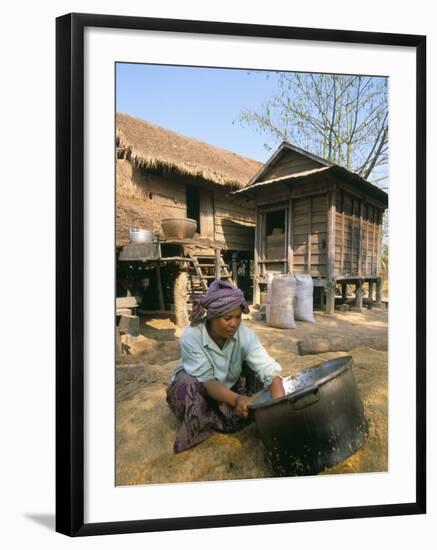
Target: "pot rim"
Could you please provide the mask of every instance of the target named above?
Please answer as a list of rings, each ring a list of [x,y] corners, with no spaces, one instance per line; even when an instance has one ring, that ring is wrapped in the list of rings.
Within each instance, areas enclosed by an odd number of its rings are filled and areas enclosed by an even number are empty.
[[[273,406],[279,403],[292,400],[296,403],[300,398],[305,396],[309,392],[314,392],[321,386],[333,379],[352,367],[352,356],[344,356],[335,359],[331,359],[309,368],[308,371],[312,369],[315,370],[324,366],[328,363],[341,359],[343,360],[339,368],[311,384],[302,387],[291,393],[284,396],[266,401],[262,401],[258,403],[249,404],[248,408],[252,410]],[[293,400],[293,395],[297,399]]]
[[[166,218],[168,219],[163,219],[162,218],[161,223],[165,222],[180,221],[186,221],[194,223],[198,224],[197,223],[197,221],[193,219],[189,218]]]

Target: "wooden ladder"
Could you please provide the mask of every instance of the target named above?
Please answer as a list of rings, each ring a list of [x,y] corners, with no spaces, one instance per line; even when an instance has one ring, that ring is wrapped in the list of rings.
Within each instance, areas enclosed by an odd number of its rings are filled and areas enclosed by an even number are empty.
[[[216,256],[208,255],[194,255],[190,253],[187,255],[190,257],[192,266],[189,270],[188,286],[189,300],[190,304],[196,296],[205,293],[208,289],[208,281],[216,278],[217,271],[221,279],[232,280],[232,276],[221,254]]]

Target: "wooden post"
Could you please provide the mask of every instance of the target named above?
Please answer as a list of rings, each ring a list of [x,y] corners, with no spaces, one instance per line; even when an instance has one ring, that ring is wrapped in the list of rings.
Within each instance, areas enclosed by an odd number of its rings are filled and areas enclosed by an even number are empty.
[[[262,262],[259,268],[259,273],[261,277],[265,277],[266,267],[265,269],[266,249],[266,213],[261,211],[259,222],[259,258]]]
[[[376,303],[377,305],[381,305],[382,301],[382,287],[383,281],[382,277],[378,277],[376,280]]]
[[[369,298],[370,302],[373,302],[373,293],[374,283],[373,281],[369,281],[368,283],[369,291],[368,290]]]
[[[340,272],[343,276],[344,268],[344,228],[345,222],[344,201],[344,191],[343,189],[341,190],[342,196],[342,212],[341,217],[342,215],[341,226],[341,249],[340,268]]]
[[[260,215],[258,207],[257,209],[255,231],[255,240],[254,255],[253,278],[253,296],[252,300],[254,305],[260,304],[259,274],[259,252],[260,230]]]
[[[333,190],[328,193],[328,237],[328,252],[327,257],[328,271],[327,276],[329,280],[334,279],[336,275],[335,272],[335,233],[336,211],[336,192],[337,191]]]
[[[309,275],[311,272],[311,256],[312,240],[312,236],[311,232],[308,233],[307,250],[307,267],[306,271]]]
[[[290,196],[288,204],[288,236],[287,240],[288,244],[287,251],[287,258],[288,274],[292,274],[294,270],[293,261],[294,263],[293,253],[294,255],[293,231],[293,202],[291,196]]]
[[[319,286],[319,304],[322,311],[323,311],[325,304],[325,289],[322,285],[320,288]]]
[[[335,270],[335,233],[336,211],[336,192],[335,187],[328,192],[328,209],[327,224],[328,240],[327,263],[327,275],[326,298],[326,306],[325,310],[327,314],[334,314],[335,308],[336,277]]]
[[[221,251],[218,249],[216,249],[215,252],[215,280],[220,280],[221,278],[221,270],[220,266],[221,260]]]
[[[311,274],[311,259],[312,249],[311,251],[312,245],[312,198],[310,195],[309,200],[309,230],[308,234],[307,259],[307,273]]]
[[[376,274],[378,277],[381,276],[381,258],[382,236],[382,227],[383,215],[383,211],[377,209],[377,240],[376,263]]]
[[[361,281],[360,281],[359,285],[357,285],[355,297],[355,306],[358,310],[363,308],[363,302],[364,290]]]
[[[285,209],[284,214],[284,237],[283,258],[284,259],[283,266],[283,273],[286,274],[288,273],[288,236],[289,216],[288,209]]]
[[[373,228],[372,249],[372,275],[376,275],[376,245],[375,247],[376,239],[376,234],[377,230],[376,221],[376,207],[374,207],[373,212]]]
[[[345,302],[346,302],[347,298],[347,283],[343,282],[342,284],[341,282],[342,296],[342,301]]]
[[[187,271],[181,269],[178,274],[175,280],[174,287],[174,301],[176,322],[177,326],[181,328],[185,328],[189,324],[187,304],[188,298],[188,275]]]
[[[165,310],[164,297],[162,288],[161,275],[161,269],[159,263],[156,267],[156,275],[158,291],[159,308],[162,312],[163,311]]]
[[[238,287],[238,269],[237,262],[238,252],[233,252],[232,255],[232,277],[234,285]]]
[[[363,240],[364,236],[363,231],[364,204],[364,200],[360,200],[360,208],[359,227],[359,231],[358,254],[358,275],[361,276],[362,274],[362,268],[363,246]]]
[[[354,205],[355,199],[352,195],[351,202],[352,200],[351,213],[351,250],[350,271],[350,275],[352,276],[354,272],[353,268],[354,250]]]
[[[335,308],[335,299],[336,283],[335,279],[328,279],[326,289],[326,310],[325,308],[326,313],[330,315],[334,314]]]
[[[366,227],[366,244],[365,265],[365,275],[371,275],[371,270],[369,270],[369,263],[368,258],[369,260],[369,205],[367,205]]]

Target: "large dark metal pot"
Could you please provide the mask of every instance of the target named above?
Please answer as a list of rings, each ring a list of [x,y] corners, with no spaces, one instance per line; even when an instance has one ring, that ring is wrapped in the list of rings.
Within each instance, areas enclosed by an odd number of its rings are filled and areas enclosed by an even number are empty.
[[[283,397],[273,400],[259,400],[250,405],[251,412],[255,418],[258,430],[267,452],[274,471],[280,475],[311,475],[316,474],[343,461],[363,445],[368,432],[368,428],[363,406],[352,370],[352,357],[348,356],[330,360],[302,372],[297,379],[293,392]]]

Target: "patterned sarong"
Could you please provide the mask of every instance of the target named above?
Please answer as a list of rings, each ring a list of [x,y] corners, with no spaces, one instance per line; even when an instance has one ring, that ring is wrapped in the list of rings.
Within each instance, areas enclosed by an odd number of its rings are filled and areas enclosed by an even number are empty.
[[[180,422],[175,438],[174,449],[176,453],[186,450],[203,441],[216,432],[229,433],[235,432],[247,425],[250,420],[237,415],[231,407],[224,403],[220,403],[209,397],[202,383],[182,370],[167,389],[167,402],[170,408]],[[263,384],[253,371],[245,367],[236,385],[231,389],[237,393],[250,396],[263,389]]]

